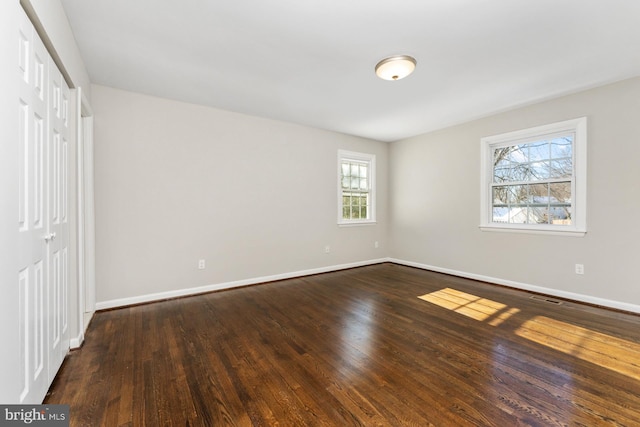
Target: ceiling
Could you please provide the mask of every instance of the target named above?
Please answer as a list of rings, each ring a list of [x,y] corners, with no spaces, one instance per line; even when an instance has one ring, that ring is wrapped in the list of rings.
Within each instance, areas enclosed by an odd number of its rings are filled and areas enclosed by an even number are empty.
[[[92,82],[121,89],[326,129],[383,141],[394,141],[553,97],[640,75],[640,0],[270,0],[62,0]],[[401,81],[384,81],[375,76],[374,67],[379,60],[395,54],[412,54],[418,62],[415,72]]]

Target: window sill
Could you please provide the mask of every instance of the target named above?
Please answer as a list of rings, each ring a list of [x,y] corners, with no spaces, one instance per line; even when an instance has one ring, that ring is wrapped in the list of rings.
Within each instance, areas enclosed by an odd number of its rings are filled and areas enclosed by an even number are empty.
[[[586,230],[570,229],[545,228],[512,226],[481,225],[479,227],[481,231],[492,232],[500,232],[523,233],[527,234],[550,235],[576,237],[584,237],[586,234]]]
[[[337,226],[342,227],[365,226],[377,225],[376,224],[378,223],[375,221],[351,221],[349,222],[338,222]]]

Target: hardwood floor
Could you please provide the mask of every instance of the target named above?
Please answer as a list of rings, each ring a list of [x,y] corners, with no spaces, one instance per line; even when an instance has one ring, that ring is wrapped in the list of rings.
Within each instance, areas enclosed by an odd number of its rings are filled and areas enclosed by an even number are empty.
[[[69,354],[45,402],[71,404],[71,425],[78,426],[354,426],[640,426],[640,317],[567,302],[558,305],[529,298],[530,294],[487,284],[393,264],[384,264],[97,313],[89,328],[83,348]]]

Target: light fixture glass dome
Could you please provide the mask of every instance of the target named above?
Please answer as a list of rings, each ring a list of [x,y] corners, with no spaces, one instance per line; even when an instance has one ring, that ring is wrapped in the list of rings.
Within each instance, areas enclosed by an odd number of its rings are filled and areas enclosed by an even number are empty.
[[[407,55],[399,55],[386,58],[382,60],[376,65],[375,70],[377,76],[385,80],[399,80],[407,76],[413,72],[416,66],[416,59]]]

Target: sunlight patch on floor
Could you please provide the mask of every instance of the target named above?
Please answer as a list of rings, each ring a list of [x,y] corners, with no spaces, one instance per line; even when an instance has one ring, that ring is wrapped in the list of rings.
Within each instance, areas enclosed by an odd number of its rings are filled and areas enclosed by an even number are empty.
[[[557,320],[542,316],[537,316],[525,322],[515,331],[517,335],[564,353],[598,365],[636,379],[640,379],[640,344],[622,339]]]
[[[478,321],[484,321],[493,326],[497,326],[513,315],[521,311],[517,308],[508,308],[507,305],[450,288],[446,288],[427,294],[417,297],[423,300],[437,305]]]
[[[635,379],[640,379],[640,344],[612,336],[558,320],[542,316],[535,316],[525,321],[514,330],[516,335],[534,342]],[[501,303],[450,288],[445,288],[418,297],[420,299],[465,316],[495,326],[499,325],[521,310]]]

